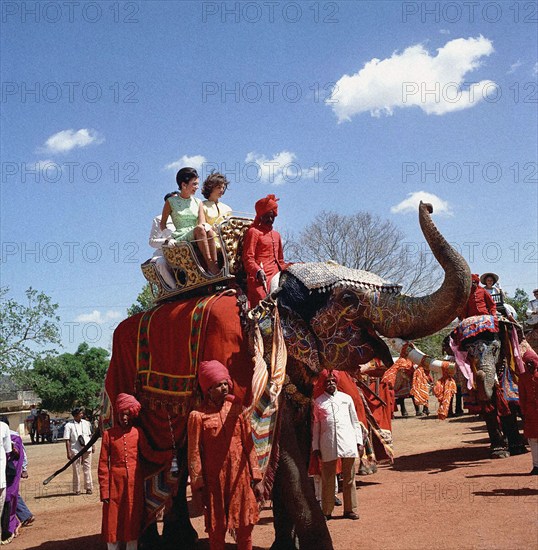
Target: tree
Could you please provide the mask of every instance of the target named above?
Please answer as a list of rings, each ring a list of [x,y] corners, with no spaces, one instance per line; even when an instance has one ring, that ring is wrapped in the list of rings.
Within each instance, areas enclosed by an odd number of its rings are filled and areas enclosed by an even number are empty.
[[[520,288],[516,288],[515,292],[514,297],[510,297],[506,294],[506,301],[516,310],[518,322],[522,324],[526,318],[526,310],[529,302],[529,298],[524,290]]]
[[[361,212],[351,215],[341,215],[337,213],[324,211],[317,216],[314,221],[301,231],[297,240],[288,239],[286,260],[295,261],[325,261],[330,259],[350,268],[370,271],[392,282],[402,284],[406,293],[424,294],[439,286],[440,270],[430,253],[420,252],[410,254],[408,248],[403,245],[404,235],[392,222],[366,212]]]
[[[28,305],[20,304],[13,299],[6,298],[9,291],[9,287],[1,287],[0,292],[0,373],[16,374],[30,367],[35,360],[45,355],[50,355],[56,353],[55,348],[46,347],[52,345],[61,345],[61,335],[58,323],[60,319],[56,314],[58,305],[53,303],[49,296],[30,287],[26,292]]]
[[[146,283],[139,294],[135,303],[128,308],[127,311],[128,315],[131,316],[141,312],[146,311],[150,309],[154,306],[154,298],[151,289],[150,284]]]
[[[43,408],[58,411],[72,410],[74,406],[83,406],[94,415],[100,403],[100,396],[109,362],[108,358],[109,354],[105,349],[89,347],[87,343],[81,343],[74,354],[66,353],[56,356],[50,356],[39,358],[34,362],[34,368],[27,370],[24,374],[24,379],[27,385],[37,393],[41,399]]]

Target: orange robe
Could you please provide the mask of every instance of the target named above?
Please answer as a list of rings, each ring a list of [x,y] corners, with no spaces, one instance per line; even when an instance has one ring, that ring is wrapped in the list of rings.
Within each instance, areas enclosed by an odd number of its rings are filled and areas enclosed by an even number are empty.
[[[154,451],[150,446],[142,430],[134,426],[126,428],[116,426],[104,432],[98,468],[98,475],[101,500],[109,499],[109,503],[103,502],[102,531],[102,537],[107,542],[125,542],[139,539],[142,530],[144,509],[144,477],[139,452],[150,461],[164,464],[171,459],[171,451]]]
[[[257,523],[259,516],[258,507],[254,493],[251,487],[251,480],[262,480],[255,452],[249,423],[242,413],[241,405],[226,400],[219,412],[208,412],[204,405],[200,410],[190,412],[188,423],[188,464],[192,490],[202,489],[205,508],[206,531],[210,534],[224,532],[229,529],[237,529]]]
[[[254,223],[247,231],[244,238],[243,247],[243,261],[247,276],[247,293],[251,308],[256,306],[266,295],[263,285],[256,277],[258,271],[263,268],[267,278],[267,287],[269,290],[271,280],[275,274],[285,269],[287,265],[284,261],[282,241],[279,233],[268,226],[258,223]]]

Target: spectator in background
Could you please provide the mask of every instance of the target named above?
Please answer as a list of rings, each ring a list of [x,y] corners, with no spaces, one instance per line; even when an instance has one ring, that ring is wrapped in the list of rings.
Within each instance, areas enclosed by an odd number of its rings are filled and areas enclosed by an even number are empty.
[[[6,499],[6,488],[7,484],[6,475],[7,458],[8,454],[12,452],[12,445],[9,426],[3,422],[0,421],[0,511],[3,510]],[[2,539],[4,535],[4,527],[0,522],[0,539]]]
[[[533,328],[538,328],[538,288],[533,290],[534,299],[529,301],[528,306],[526,312],[527,322],[526,324]]]
[[[67,423],[64,430],[64,439],[66,443],[67,459],[69,460],[77,454],[89,441],[91,437],[91,426],[89,422],[83,418],[84,410],[78,407],[70,411],[74,419]],[[93,484],[91,470],[91,460],[95,447],[91,448],[72,464],[73,472],[73,492],[77,495],[81,495],[81,467],[83,471],[85,488],[86,494],[92,494],[93,490]]]
[[[17,503],[19,495],[19,488],[24,459],[23,446],[22,440],[20,436],[17,432],[10,430],[10,437],[12,445],[12,451],[7,455],[6,476],[6,489],[4,509],[2,516],[2,544],[7,544],[13,540],[17,533],[19,528],[20,522],[16,515]],[[9,419],[4,416],[2,420],[9,428]],[[4,517],[6,518],[5,524]]]

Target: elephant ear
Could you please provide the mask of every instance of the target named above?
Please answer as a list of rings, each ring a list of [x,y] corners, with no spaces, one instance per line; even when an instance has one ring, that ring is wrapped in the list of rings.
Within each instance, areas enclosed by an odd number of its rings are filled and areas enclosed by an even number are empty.
[[[288,355],[308,366],[310,370],[317,374],[321,371],[320,361],[318,351],[318,345],[315,337],[305,321],[296,313],[291,309],[284,306],[280,306],[280,319]]]

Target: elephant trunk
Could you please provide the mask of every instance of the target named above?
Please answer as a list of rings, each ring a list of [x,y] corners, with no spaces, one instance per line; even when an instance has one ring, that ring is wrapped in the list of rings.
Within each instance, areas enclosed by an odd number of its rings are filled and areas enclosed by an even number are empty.
[[[453,249],[440,233],[431,219],[432,206],[421,202],[419,208],[419,220],[422,231],[435,257],[445,272],[444,280],[440,288],[432,294],[421,297],[414,297],[384,293],[372,293],[369,301],[366,306],[366,316],[371,319],[377,332],[386,337],[399,337],[405,339],[416,339],[432,334],[445,327],[455,318],[467,302],[471,287],[471,275],[469,267],[463,257]]]

